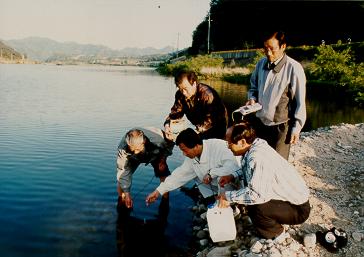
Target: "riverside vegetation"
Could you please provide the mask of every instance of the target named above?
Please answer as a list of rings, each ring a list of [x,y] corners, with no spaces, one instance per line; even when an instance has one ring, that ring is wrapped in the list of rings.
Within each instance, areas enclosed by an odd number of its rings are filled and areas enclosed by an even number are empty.
[[[301,62],[305,70],[308,84],[314,86],[318,86],[322,84],[340,88],[351,95],[357,104],[363,106],[364,104],[364,64],[362,58],[364,50],[364,42],[343,44],[340,40],[336,45],[305,46],[297,47],[288,47],[286,51],[288,55]],[[257,50],[255,57],[249,59],[242,64],[237,64],[233,61],[228,64],[224,63],[224,59],[213,54],[192,56],[183,61],[172,63],[166,62],[161,64],[157,69],[160,74],[165,75],[172,75],[176,72],[182,69],[189,69],[195,71],[201,79],[220,79],[228,82],[240,84],[249,84],[249,80],[256,63],[263,55],[262,51]]]

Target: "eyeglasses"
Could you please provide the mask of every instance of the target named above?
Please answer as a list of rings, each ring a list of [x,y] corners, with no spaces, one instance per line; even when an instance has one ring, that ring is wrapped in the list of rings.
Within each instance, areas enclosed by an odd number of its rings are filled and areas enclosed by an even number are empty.
[[[270,54],[274,54],[280,50],[280,48],[270,49],[272,48],[264,47],[263,50],[265,53]]]

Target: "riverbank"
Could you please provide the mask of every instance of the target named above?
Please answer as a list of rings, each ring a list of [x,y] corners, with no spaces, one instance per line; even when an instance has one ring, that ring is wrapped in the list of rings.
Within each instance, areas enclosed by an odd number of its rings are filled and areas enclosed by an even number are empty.
[[[13,59],[1,58],[0,56],[0,64],[38,64],[37,62],[32,60],[26,59],[15,59],[11,60]]]
[[[355,125],[345,124],[321,128],[308,132],[302,132],[300,142],[292,147],[289,160],[300,172],[310,189],[310,202],[312,209],[309,219],[303,225],[286,226],[286,238],[278,242],[260,239],[257,235],[248,217],[244,213],[235,221],[238,233],[237,238],[233,241],[221,243],[213,243],[209,237],[205,218],[206,206],[199,203],[191,209],[195,214],[193,229],[194,233],[197,256],[230,256],[235,253],[239,256],[331,256],[334,255],[317,243],[315,236],[316,231],[325,231],[334,227],[343,229],[347,232],[349,239],[347,246],[341,249],[335,256],[360,256],[364,249],[364,182],[364,122]]]

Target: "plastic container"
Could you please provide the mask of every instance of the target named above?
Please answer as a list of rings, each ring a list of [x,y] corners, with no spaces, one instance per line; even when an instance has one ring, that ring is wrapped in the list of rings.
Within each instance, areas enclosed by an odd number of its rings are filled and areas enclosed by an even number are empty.
[[[207,215],[207,219],[210,236],[213,242],[217,242],[233,240],[236,238],[236,227],[234,218],[233,214],[233,210],[230,206],[226,208],[219,208],[217,203],[208,206]]]

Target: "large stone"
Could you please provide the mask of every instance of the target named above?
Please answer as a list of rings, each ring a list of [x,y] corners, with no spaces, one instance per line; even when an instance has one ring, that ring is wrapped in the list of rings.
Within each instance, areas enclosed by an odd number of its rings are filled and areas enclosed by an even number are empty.
[[[203,246],[207,246],[208,244],[208,239],[203,239],[199,241],[200,245]]]
[[[352,235],[353,239],[356,241],[360,242],[364,237],[363,233],[357,232],[353,232]]]
[[[208,232],[204,230],[201,230],[197,232],[196,236],[199,240],[200,239],[208,238],[209,234]]]
[[[262,250],[263,246],[261,242],[260,241],[256,241],[252,246],[250,249],[252,253],[260,253]]]
[[[231,252],[229,248],[231,248],[227,246],[225,247],[216,247],[214,248],[208,253],[206,257],[230,257]]]
[[[303,240],[304,244],[305,247],[307,248],[311,248],[315,247],[316,243],[316,235],[315,233],[311,233],[306,235],[305,235]]]

